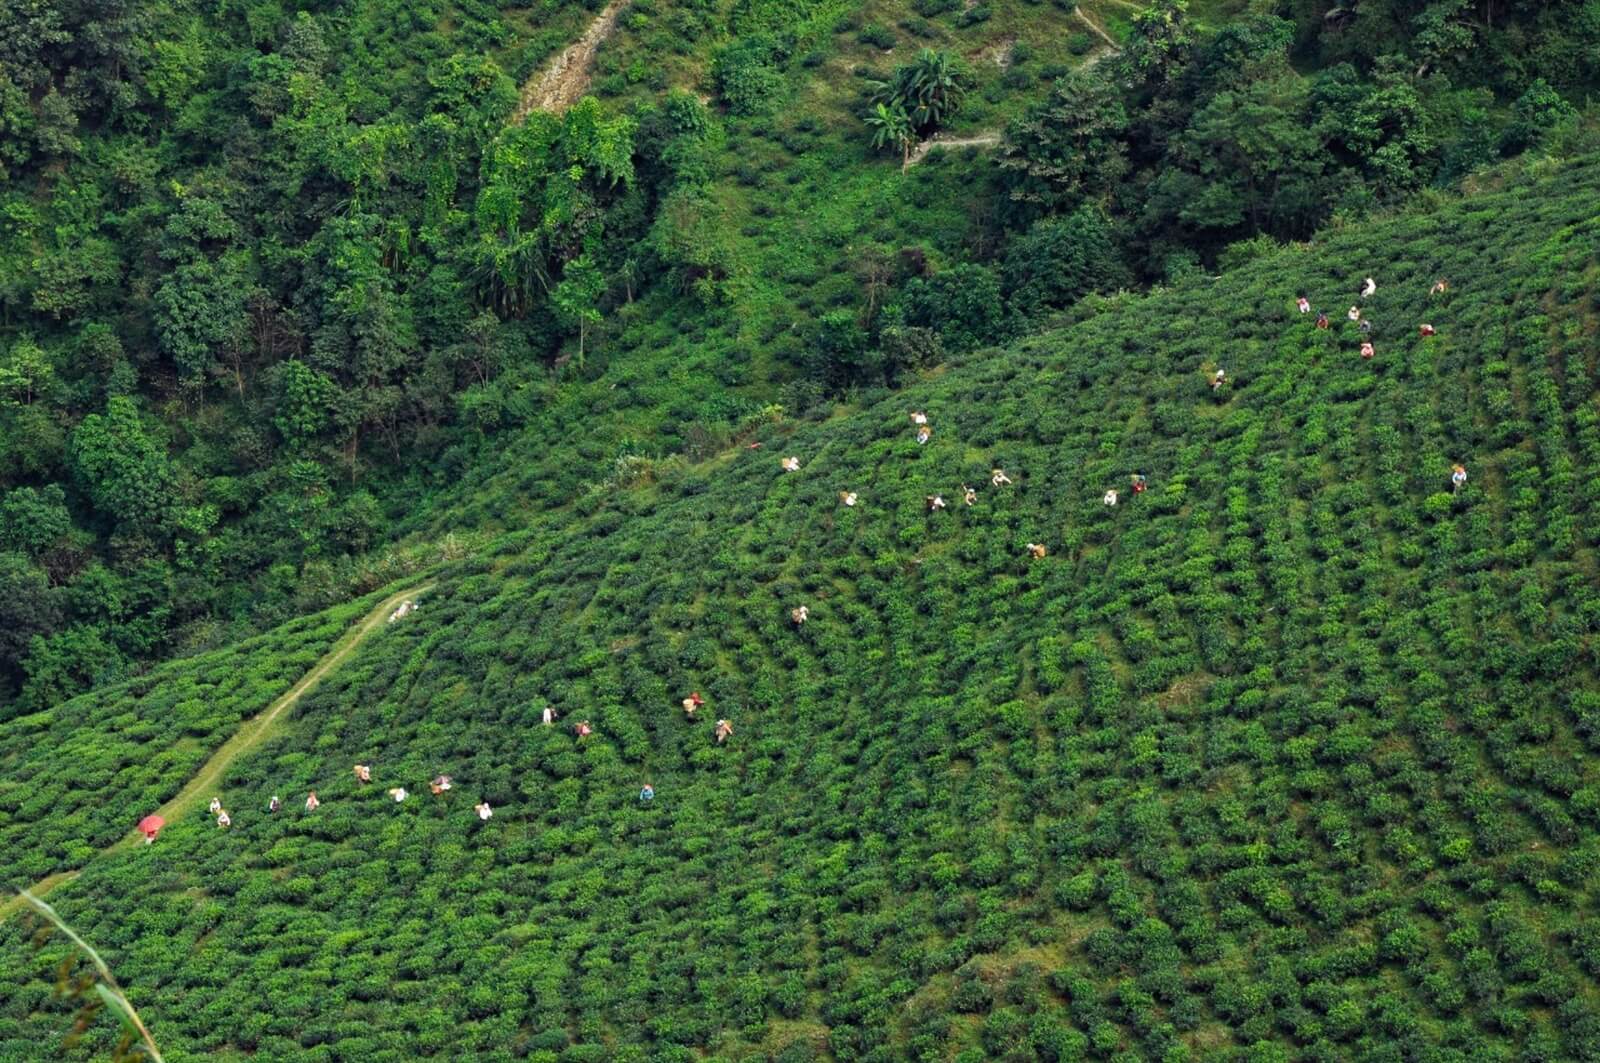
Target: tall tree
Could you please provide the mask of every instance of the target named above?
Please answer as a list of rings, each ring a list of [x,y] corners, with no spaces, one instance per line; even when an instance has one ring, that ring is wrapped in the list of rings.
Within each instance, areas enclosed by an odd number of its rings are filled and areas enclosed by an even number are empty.
[[[1169,82],[1173,76],[1188,60],[1195,38],[1188,17],[1187,0],[1157,0],[1132,16],[1130,33],[1121,52],[1113,62],[1118,75],[1134,90],[1158,90]]]
[[[163,535],[172,515],[177,478],[163,446],[148,432],[134,400],[123,396],[110,399],[104,413],[87,415],[72,434],[69,456],[72,471],[96,508],[125,531],[155,537]]]
[[[1098,72],[1075,71],[1058,80],[1046,100],[1027,111],[1008,127],[999,160],[1008,196],[1027,219],[1047,212],[1068,211],[1089,200],[1106,200],[1127,169],[1125,140],[1130,124],[1119,88]]]

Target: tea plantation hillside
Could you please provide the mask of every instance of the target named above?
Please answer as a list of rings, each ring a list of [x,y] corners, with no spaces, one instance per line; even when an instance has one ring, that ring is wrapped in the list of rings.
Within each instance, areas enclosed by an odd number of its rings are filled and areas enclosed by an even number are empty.
[[[884,400],[812,425],[766,424],[755,441],[702,464],[627,462],[618,481],[574,496],[441,581],[426,610],[376,637],[300,705],[293,723],[226,778],[230,831],[201,818],[169,827],[156,845],[108,854],[52,900],[108,957],[171,1060],[546,1060],[1596,1059],[1600,1054],[1600,687],[1596,674],[1600,328],[1600,158],[1527,174],[1434,209],[1362,224],[1142,298],[1091,301],[1074,324],[964,359]],[[50,990],[60,952],[6,926],[0,967],[38,975],[0,988],[0,1060],[36,1060],[71,1021]],[[489,506],[540,490],[517,479],[517,451],[475,487]],[[1370,274],[1371,361],[1345,312]],[[115,1037],[105,1021],[65,1058],[87,1058]],[[1334,322],[1325,332],[1294,307],[1301,293]],[[931,441],[914,441],[910,410],[928,412]],[[678,705],[693,690],[707,699],[694,721]],[[439,771],[456,783],[437,797],[425,785]]]
[[[191,660],[162,666],[147,676],[81,696],[45,711],[8,721],[0,731],[0,824],[7,842],[0,852],[0,880],[9,892],[54,872],[79,868],[99,849],[130,832],[138,816],[163,804],[240,725],[291,687],[378,598],[374,597],[291,622],[268,634]]]

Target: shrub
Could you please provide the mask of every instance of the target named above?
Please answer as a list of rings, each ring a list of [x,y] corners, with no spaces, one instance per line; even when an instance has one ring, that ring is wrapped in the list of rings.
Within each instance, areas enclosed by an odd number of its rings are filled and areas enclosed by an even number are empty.
[[[1047,309],[1067,307],[1089,292],[1113,289],[1131,282],[1131,276],[1121,259],[1107,219],[1096,209],[1085,207],[1063,218],[1048,218],[1035,223],[1024,236],[1015,239],[1007,249],[1000,269],[1008,299],[1022,313],[1035,314]]]
[[[1004,333],[1004,310],[999,283],[991,271],[981,266],[963,265],[946,270],[925,279],[917,278],[908,282],[901,297],[900,312],[906,325],[931,329],[937,332],[945,345],[958,352],[1001,340]]]
[[[896,38],[892,30],[885,26],[875,23],[863,28],[857,35],[857,41],[884,51],[892,50],[896,43]]]
[[[783,56],[778,44],[768,37],[757,35],[735,42],[718,51],[713,62],[713,75],[720,95],[732,114],[744,116],[762,114],[771,109],[783,87],[783,78],[776,65]]]

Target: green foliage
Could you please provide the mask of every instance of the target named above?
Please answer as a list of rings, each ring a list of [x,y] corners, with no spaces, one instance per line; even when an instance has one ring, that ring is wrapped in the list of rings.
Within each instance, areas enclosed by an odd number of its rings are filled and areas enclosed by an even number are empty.
[[[1518,98],[1512,108],[1512,118],[1503,133],[1500,146],[1502,151],[1509,154],[1521,151],[1536,144],[1554,128],[1576,119],[1577,111],[1542,78],[1536,78],[1523,95]]]
[[[464,757],[504,811],[476,836],[447,820],[375,840],[378,807],[239,842],[197,822],[172,832],[177,863],[107,867],[98,928],[136,963],[138,992],[171,987],[184,1054],[259,1057],[809,1058],[1579,1056],[1595,1037],[1592,975],[1572,913],[1592,909],[1598,712],[1592,702],[1592,331],[1592,178],[1456,208],[1454,181],[1499,188],[1501,152],[1572,153],[1594,119],[1573,110],[1598,79],[1594,3],[1427,3],[1083,5],[1125,48],[1117,55],[1060,4],[922,2],[907,12],[800,0],[633,5],[597,54],[594,102],[517,120],[517,90],[584,29],[599,5],[193,4],[9,4],[0,28],[0,717],[61,713],[77,740],[21,729],[43,747],[0,831],[31,869],[72,866],[137,803],[175,785],[244,708],[210,678],[174,703],[120,692],[122,680],[191,689],[150,661],[205,652],[513,528],[519,537],[461,570],[462,611],[422,640],[400,630],[238,785],[308,784],[372,735],[386,760]],[[898,175],[864,147],[861,92],[913,38],[972,63],[925,107],[951,139]],[[1278,319],[1302,286],[1329,304],[1378,269],[1377,360],[1346,372],[1347,333],[1303,336]],[[642,707],[711,683],[741,724],[734,747],[697,744]],[[66,1018],[21,978],[0,1004],[0,1057],[34,1060]],[[606,719],[605,739],[576,750],[505,708],[523,693]],[[984,483],[994,462],[1025,469],[1014,507],[926,512],[926,495]],[[889,75],[909,93],[872,131],[903,159],[918,137],[916,60]],[[744,472],[789,442],[843,485]],[[1354,223],[1419,193],[1447,222]],[[1076,328],[967,361],[1053,310]],[[1097,503],[1133,467],[1153,474],[1141,511]],[[1450,301],[1397,298],[1390,275],[1452,278]],[[906,405],[934,410],[933,442],[910,449]],[[1094,292],[1165,280],[1176,290],[1150,304]],[[799,642],[781,620],[800,595],[818,607]],[[1455,494],[1433,472],[1462,457],[1475,476]],[[648,811],[632,801],[645,771],[663,788]],[[1333,222],[1312,253],[1276,250]],[[82,798],[54,787],[83,761]],[[980,1010],[952,1022],[955,992]]]
[[[970,74],[948,53],[925,48],[919,51],[913,62],[897,66],[889,80],[874,86],[873,102],[880,108],[904,115],[914,133],[920,136],[930,133],[949,121],[959,110],[970,81]]]
[[[456,561],[416,615],[378,633],[218,786],[234,817],[227,832],[200,815],[95,863],[51,899],[109,957],[164,1050],[175,1057],[244,1052],[263,1059],[526,1055],[537,1058],[1186,1058],[1584,1056],[1592,1042],[1600,697],[1591,642],[1600,621],[1591,563],[1600,426],[1590,375],[1599,159],[1489,181],[1462,201],[1337,230],[1147,296],[1087,297],[1060,328],[952,362],[892,395],[864,387],[838,415],[810,424],[749,405],[682,407],[732,443],[698,462],[648,454],[641,434],[573,469],[569,450],[541,462],[519,446],[463,466],[458,510],[530,515],[480,555]],[[306,667],[292,628],[235,651],[178,662],[0,730],[0,824],[25,874],[60,868],[187,778],[194,758]],[[48,982],[65,950],[0,938],[0,1057],[24,1059],[66,1024]],[[1337,313],[1368,274],[1378,356],[1362,361],[1354,324],[1321,332],[1294,307],[1301,293]],[[895,283],[968,328],[963,292],[1002,289],[966,265]],[[842,304],[796,330],[801,349],[862,352],[871,328]],[[611,388],[648,386],[624,372],[548,413],[578,433]],[[926,410],[936,431],[925,448],[912,442],[906,410]],[[444,770],[456,788],[435,801],[420,783]],[[708,709],[690,722],[677,701],[698,689]],[[725,716],[736,732],[719,746],[709,726]],[[1447,479],[1456,460],[1472,472],[1458,493]],[[97,1025],[83,1053],[116,1036]]]
[[[43,636],[38,689],[66,690],[152,659],[214,645],[365,587],[432,536],[508,528],[608,475],[619,450],[708,455],[731,442],[736,408],[785,400],[796,414],[944,360],[936,332],[884,314],[927,269],[892,264],[909,248],[942,270],[969,264],[1000,272],[1036,221],[1091,205],[1104,212],[1135,285],[1208,269],[1261,234],[1280,242],[1457,181],[1523,146],[1559,156],[1581,149],[1593,120],[1568,112],[1597,80],[1594,5],[1575,0],[1540,5],[1362,2],[1331,12],[1307,4],[1085,5],[1083,15],[1126,46],[1118,55],[1063,3],[918,1],[909,12],[810,0],[631,6],[595,54],[593,99],[558,114],[519,115],[518,96],[599,13],[599,3],[522,6],[451,0],[427,8],[405,3],[204,5],[179,3],[11,4],[0,15],[0,492],[61,487],[73,525],[31,560],[62,590],[93,569],[166,594],[133,596],[153,612],[104,627],[64,606]],[[112,398],[135,403],[147,444],[134,447],[149,482],[129,496],[129,471],[101,461],[93,486],[73,442],[85,418],[107,419]],[[510,448],[525,454],[529,495],[459,503],[484,461]],[[867,338],[843,374],[811,343],[822,317],[852,314]],[[908,166],[902,178],[863,150],[864,87],[882,78],[905,98],[871,117],[876,142]],[[1083,289],[1078,278],[1041,297],[1003,284],[1000,335]],[[910,168],[916,138],[946,135]]]
[[[1090,292],[1112,290],[1131,283],[1131,275],[1122,261],[1118,245],[1106,217],[1091,207],[1083,207],[1068,216],[1042,219],[1008,246],[1000,271],[1011,306],[1027,314],[1071,305]]]
[[[245,340],[247,283],[237,260],[227,259],[214,263],[203,259],[182,265],[168,276],[154,297],[154,323],[164,351],[174,362],[184,383],[195,387],[202,386],[226,351],[237,349]]]
[[[73,433],[69,458],[73,473],[99,512],[133,535],[165,536],[173,517],[175,475],[164,448],[146,426],[135,401],[125,396],[109,399],[105,413],[86,416]]]
[[[1159,0],[1133,15],[1129,36],[1115,62],[1123,79],[1134,86],[1144,89],[1163,86],[1173,79],[1177,70],[1186,62],[1195,42],[1195,35],[1188,16],[1188,0]]]
[[[14,678],[18,675],[34,638],[50,630],[59,620],[58,596],[49,586],[47,573],[31,562],[27,556],[16,552],[0,551],[0,674]]]
[[[975,265],[962,265],[937,273],[930,277],[913,279],[905,285],[898,315],[906,325],[931,329],[939,335],[944,346],[956,353],[998,343],[1004,338],[1005,312],[999,281],[991,270]]]
[[[775,105],[783,87],[783,81],[777,65],[787,57],[785,51],[773,37],[755,34],[721,48],[714,58],[713,73],[719,94],[731,113],[740,117],[767,113]]]
[[[67,536],[71,528],[71,518],[66,508],[66,494],[59,485],[51,484],[41,488],[21,487],[0,496],[0,550],[20,551],[36,559]]]
[[[1107,195],[1126,170],[1126,147],[1123,140],[1128,128],[1128,115],[1115,85],[1095,73],[1074,73],[1057,81],[1047,100],[1031,109],[1009,127],[999,165],[1005,173],[1009,199],[1029,206],[1023,208],[1030,217],[1039,210],[1070,211],[1087,199]]]
[[[911,119],[902,105],[876,102],[872,113],[864,119],[873,133],[872,144],[874,148],[899,152],[906,160],[917,139]]]
[[[302,448],[324,431],[332,420],[332,409],[338,389],[332,380],[298,360],[289,360],[283,364],[280,374],[279,393],[274,425],[291,447]]]
[[[290,688],[377,599],[367,599],[291,623],[263,637],[156,669],[147,675],[104,687],[93,694],[37,705],[29,714],[8,719],[0,731],[0,820],[9,841],[0,857],[0,882],[17,889],[53,872],[81,867],[93,852],[129,835],[137,821],[177,793],[211,752],[248,719]],[[17,587],[7,584],[1,606],[15,614],[22,606]],[[72,663],[87,664],[81,644]],[[0,580],[5,580],[5,559],[12,555],[0,554]],[[4,630],[18,631],[14,614]]]
[[[112,1049],[112,1063],[136,1063],[143,1060],[163,1063],[163,1058],[149,1031],[100,954],[63,921],[50,905],[25,890],[18,895],[31,927],[36,920],[47,923],[68,938],[93,970],[93,974],[80,974],[69,979],[74,965],[70,960],[63,964],[57,983],[57,995],[79,1003],[72,1030],[62,1043],[65,1048],[75,1048],[82,1035],[105,1008],[124,1025],[123,1035]],[[37,935],[34,944],[42,944]]]
[[[24,335],[15,342],[0,364],[0,401],[10,405],[31,405],[36,399],[48,397],[54,388],[56,377],[55,369],[47,353],[28,337]]]

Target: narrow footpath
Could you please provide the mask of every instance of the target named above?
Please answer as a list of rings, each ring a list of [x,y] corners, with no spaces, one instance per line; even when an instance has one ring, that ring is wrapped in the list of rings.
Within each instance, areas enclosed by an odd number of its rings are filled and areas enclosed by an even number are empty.
[[[914,166],[921,162],[934,149],[956,149],[972,147],[984,147],[997,145],[1001,139],[999,133],[986,133],[965,138],[953,138],[943,139],[937,134],[930,138],[919,143],[912,152],[907,163],[907,167]]]
[[[298,702],[350,656],[366,638],[385,624],[388,617],[402,601],[418,599],[436,585],[428,584],[394,594],[376,606],[291,688],[245,724],[208,759],[197,775],[154,813],[175,824],[187,813],[202,805],[235,760],[256,748],[276,731],[275,725],[287,710]],[[29,892],[41,898],[55,888],[76,878],[82,868],[52,874],[29,887]],[[142,843],[142,835],[130,825],[130,834],[101,852],[101,856]],[[13,897],[0,903],[0,924],[22,906],[21,898]]]

